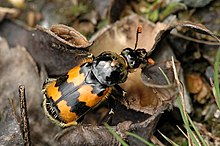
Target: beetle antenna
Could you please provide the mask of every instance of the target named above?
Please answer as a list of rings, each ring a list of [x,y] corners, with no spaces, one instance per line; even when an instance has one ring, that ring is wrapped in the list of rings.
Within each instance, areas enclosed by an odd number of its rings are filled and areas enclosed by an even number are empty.
[[[138,42],[138,39],[139,33],[143,32],[142,31],[142,26],[140,26],[142,25],[138,26],[136,33],[136,40],[134,50],[136,50]]]

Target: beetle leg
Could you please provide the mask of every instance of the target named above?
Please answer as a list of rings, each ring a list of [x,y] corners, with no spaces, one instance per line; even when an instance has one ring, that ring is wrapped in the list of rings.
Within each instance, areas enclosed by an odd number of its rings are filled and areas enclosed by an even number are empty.
[[[97,123],[99,124],[97,125],[101,125],[105,122],[111,125],[112,120],[112,116],[114,115],[115,102],[114,98],[112,98],[111,94],[108,98],[107,103],[107,107],[109,111],[106,111],[102,117],[100,118],[99,119]]]
[[[112,96],[108,98],[108,107],[109,111],[107,115],[106,114],[107,120],[106,119],[107,123],[110,123],[108,124],[112,123],[112,118],[114,114],[115,105],[115,101],[113,97]]]
[[[109,115],[113,115],[114,113],[114,111],[112,107],[109,112]]]
[[[78,123],[76,121],[72,121],[72,122],[66,124],[64,123],[56,123],[59,125],[63,128],[69,127],[72,126],[76,126]]]
[[[113,91],[112,94],[113,98],[119,101],[120,101],[124,100],[122,101],[127,104],[129,107],[129,102],[126,97],[127,92],[122,88],[118,85],[116,85],[113,87]]]
[[[112,99],[112,95],[109,99],[108,97],[108,106],[109,112],[108,113],[111,117],[114,113],[115,105],[115,101],[113,97]]]

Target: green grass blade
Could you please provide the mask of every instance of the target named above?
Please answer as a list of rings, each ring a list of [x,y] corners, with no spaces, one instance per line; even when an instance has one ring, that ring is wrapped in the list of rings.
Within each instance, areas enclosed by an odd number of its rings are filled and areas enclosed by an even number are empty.
[[[155,145],[149,142],[145,139],[133,133],[127,132],[126,133],[126,134],[134,137],[138,139],[144,143],[149,146],[155,146]]]
[[[204,140],[204,139],[199,132],[197,128],[194,124],[190,117],[188,115],[188,119],[191,125],[195,131],[195,132],[197,135],[200,141],[202,142],[203,146],[208,146],[208,145]]]
[[[106,123],[104,123],[104,125],[115,138],[120,142],[122,146],[129,146],[116,132]]]
[[[218,76],[220,64],[220,48],[217,53],[216,58],[214,65],[214,89],[215,87],[214,93],[213,93],[216,98],[216,100],[219,110],[220,108],[220,90]]]
[[[160,20],[164,20],[165,18],[171,14],[181,10],[187,10],[187,6],[184,4],[182,3],[173,2],[169,3],[166,7],[165,10],[164,9],[161,13],[160,11]]]
[[[170,83],[169,79],[165,73],[161,68],[162,67],[158,67],[161,72],[165,78],[169,86],[170,84],[171,86],[171,81]]]
[[[181,115],[186,129],[189,134],[191,139],[192,139],[192,141],[196,146],[200,146],[200,145],[196,139],[196,138],[193,132],[190,128],[187,118],[188,117],[185,117],[183,110],[183,108],[181,102],[180,96],[178,96],[177,100],[178,102]]]

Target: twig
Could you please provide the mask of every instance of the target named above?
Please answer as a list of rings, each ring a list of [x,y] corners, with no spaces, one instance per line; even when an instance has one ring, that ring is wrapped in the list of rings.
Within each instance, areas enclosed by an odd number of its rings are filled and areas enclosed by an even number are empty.
[[[165,146],[156,136],[152,135],[150,139],[155,145],[161,146]]]
[[[187,36],[185,36],[177,32],[172,32],[170,33],[180,38],[184,38],[183,39],[198,43],[202,44],[211,45],[219,45],[219,43],[217,40],[216,42],[208,41],[201,40]]]
[[[176,81],[178,90],[181,100],[183,108],[183,112],[186,118],[188,118],[186,110],[184,97],[183,93],[181,89],[182,85],[180,81],[179,80],[175,65],[173,56],[172,59],[172,63],[173,67],[174,77]],[[189,143],[189,146],[193,145],[192,144],[192,141],[191,141],[189,133],[187,131],[187,136],[188,134],[187,138]],[[188,119],[185,121],[188,122]]]
[[[30,133],[29,124],[27,112],[26,100],[25,95],[25,89],[24,85],[20,85],[19,87],[19,91],[20,105],[21,118],[21,122],[20,126],[21,126],[22,133],[24,144],[26,146],[30,146],[31,144]]]

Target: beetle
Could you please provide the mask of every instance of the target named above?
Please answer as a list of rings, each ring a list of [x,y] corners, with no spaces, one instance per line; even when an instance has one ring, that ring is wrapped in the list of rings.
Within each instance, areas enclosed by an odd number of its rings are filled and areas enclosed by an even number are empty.
[[[128,48],[123,49],[120,55],[114,52],[106,51],[102,53],[96,57],[92,56],[87,58],[76,66],[71,69],[65,74],[61,76],[56,79],[47,79],[43,86],[44,99],[43,100],[43,106],[45,114],[55,123],[62,127],[66,127],[70,126],[77,125],[79,119],[85,115],[89,110],[99,105],[103,101],[112,95],[116,95],[121,97],[125,97],[125,92],[119,85],[120,83],[124,83],[128,77],[128,73],[133,71],[138,68],[143,64],[146,64],[147,60],[147,53],[145,49],[136,49],[138,40],[138,34],[142,29],[138,26],[135,45],[134,49]],[[117,92],[117,94],[113,93]]]

